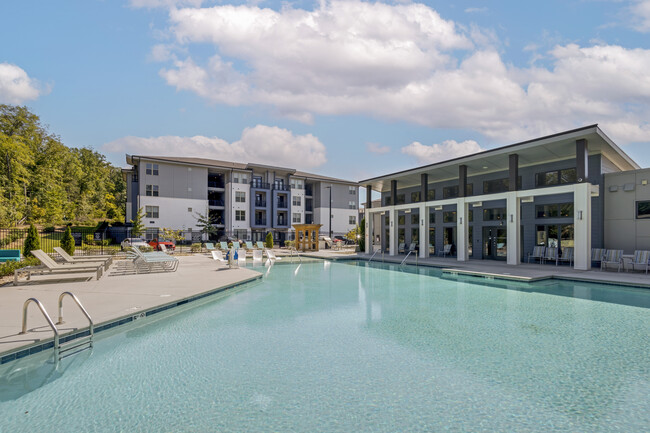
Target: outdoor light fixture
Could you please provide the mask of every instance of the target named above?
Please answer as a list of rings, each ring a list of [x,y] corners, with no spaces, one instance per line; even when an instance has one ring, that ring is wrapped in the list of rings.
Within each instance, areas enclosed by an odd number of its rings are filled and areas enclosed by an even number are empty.
[[[510,221],[513,222],[514,222],[514,216],[512,213],[510,216]]]
[[[459,220],[459,224],[462,224],[462,219],[464,218],[460,217]]]
[[[434,211],[435,210],[437,211],[442,210],[443,207],[441,206],[438,206],[434,207]]]
[[[578,220],[582,220],[583,218],[583,212],[584,211],[580,210],[578,212]]]

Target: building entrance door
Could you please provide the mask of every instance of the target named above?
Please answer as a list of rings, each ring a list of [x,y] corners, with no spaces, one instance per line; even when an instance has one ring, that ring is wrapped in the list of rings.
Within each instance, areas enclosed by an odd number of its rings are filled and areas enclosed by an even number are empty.
[[[483,259],[506,260],[507,256],[507,229],[504,227],[483,227]]]

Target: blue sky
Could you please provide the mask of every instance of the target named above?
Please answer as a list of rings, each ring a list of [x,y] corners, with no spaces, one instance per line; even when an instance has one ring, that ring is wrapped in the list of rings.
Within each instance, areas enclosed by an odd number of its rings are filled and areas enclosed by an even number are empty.
[[[0,15],[5,18],[0,29],[0,103],[27,104],[68,146],[90,146],[106,154],[114,164],[124,165],[124,153],[189,155],[245,161],[254,160],[357,180],[593,123],[597,123],[642,166],[650,166],[650,0],[616,1],[575,0],[535,2],[475,0],[412,2],[242,2],[183,0],[77,1],[55,2],[20,0],[0,3]]]

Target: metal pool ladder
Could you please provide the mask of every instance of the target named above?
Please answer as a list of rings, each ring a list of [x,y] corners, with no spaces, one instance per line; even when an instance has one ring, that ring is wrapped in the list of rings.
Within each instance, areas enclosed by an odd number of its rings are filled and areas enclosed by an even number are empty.
[[[301,257],[298,251],[295,247],[291,247],[290,250],[290,255],[293,260],[293,254],[295,251],[297,258],[298,256],[299,262],[300,263],[302,263]]]
[[[34,302],[42,313],[54,333],[54,352],[55,362],[57,363],[67,356],[70,356],[93,347],[94,328],[94,324],[90,316],[79,300],[73,293],[67,291],[60,294],[58,302],[58,323],[55,325],[42,303],[37,298],[30,298],[26,300],[23,306],[23,312],[22,329],[19,334],[27,334],[27,309],[30,303]],[[60,344],[60,334],[56,325],[60,325],[64,323],[63,319],[62,310],[63,299],[66,295],[71,297],[89,321],[89,335],[74,340],[68,343]]]
[[[374,258],[377,253],[381,251],[380,249],[379,249],[375,251],[372,255],[368,261],[369,262]]]
[[[414,250],[410,250],[400,264],[400,266],[404,265],[404,263],[405,263],[407,259]]]

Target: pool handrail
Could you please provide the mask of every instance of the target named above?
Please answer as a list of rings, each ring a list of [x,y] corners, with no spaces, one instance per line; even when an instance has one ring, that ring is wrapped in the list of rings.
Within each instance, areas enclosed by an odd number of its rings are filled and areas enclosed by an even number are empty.
[[[22,331],[18,335],[23,335],[27,333],[27,310],[30,303],[34,302],[40,310],[54,333],[54,351],[55,361],[58,362],[59,358],[59,332],[56,326],[47,312],[44,306],[38,299],[34,298],[28,298],[25,302],[23,306]]]

